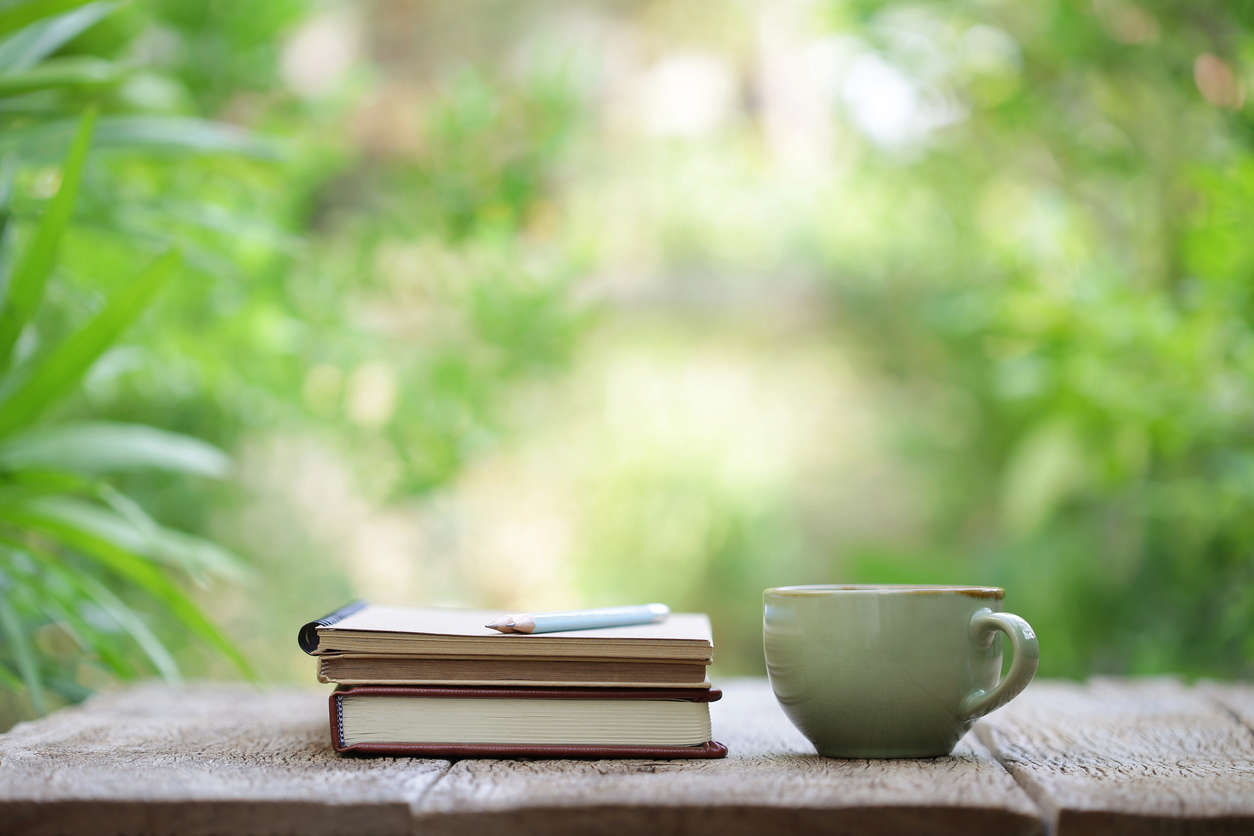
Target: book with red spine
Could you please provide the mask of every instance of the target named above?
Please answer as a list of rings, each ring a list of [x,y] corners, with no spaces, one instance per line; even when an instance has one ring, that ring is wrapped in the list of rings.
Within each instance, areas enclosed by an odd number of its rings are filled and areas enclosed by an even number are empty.
[[[708,704],[721,698],[721,691],[706,688],[685,689],[500,687],[421,687],[370,685],[339,688],[329,699],[332,744],[336,752],[447,758],[481,757],[592,758],[717,758],[726,756],[726,747],[712,740]]]

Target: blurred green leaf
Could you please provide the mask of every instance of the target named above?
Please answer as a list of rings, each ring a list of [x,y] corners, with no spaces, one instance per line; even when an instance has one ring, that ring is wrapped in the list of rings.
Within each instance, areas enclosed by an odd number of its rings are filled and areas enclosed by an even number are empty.
[[[0,402],[0,437],[11,434],[35,418],[78,383],[89,367],[145,309],[165,283],[179,259],[176,253],[171,252],[160,257],[105,304],[103,310],[31,368]]]
[[[66,11],[87,5],[88,0],[10,0],[0,5],[0,37]]]
[[[66,109],[66,99],[56,91],[43,90],[27,94],[0,98],[0,118],[6,117],[10,124],[21,122],[29,123],[55,114],[58,118],[63,116]],[[7,156],[11,160],[15,160],[15,155],[10,151]],[[44,159],[49,160],[56,156],[49,154]]]
[[[67,470],[83,473],[102,473],[147,468],[174,471],[222,479],[230,470],[230,460],[221,450],[197,439],[143,425],[100,422],[77,422],[33,429],[0,441],[0,469],[30,469]]]
[[[105,483],[98,488],[97,494],[111,509],[133,526],[135,530],[145,537],[150,546],[144,553],[186,570],[195,577],[208,574],[239,582],[252,579],[252,569],[240,557],[208,540],[162,526],[149,516],[140,504]]]
[[[100,582],[89,576],[85,575],[76,579],[82,588],[136,643],[143,651],[163,679],[170,682],[179,682],[181,678],[175,661],[168,650],[138,614],[129,607]]]
[[[280,155],[277,143],[262,139],[237,127],[191,117],[167,116],[106,116],[99,120],[93,145],[94,149],[141,149],[147,152],[164,151],[187,153],[235,154],[266,159],[275,159]],[[74,125],[66,120],[10,129],[0,135],[0,153],[11,151],[28,160],[38,161],[56,157],[67,144]]]
[[[22,680],[11,672],[6,665],[0,663],[0,685],[10,690],[16,691],[21,689],[24,686]]]
[[[2,158],[0,162],[0,288],[7,288],[9,281],[9,271],[10,265],[4,256],[10,246],[13,234],[13,228],[11,222],[11,203],[13,195],[13,186],[16,168],[14,160],[10,158]],[[3,300],[0,296],[0,305],[3,305]]]
[[[79,610],[86,611],[84,599],[74,595],[59,597],[56,592],[44,588],[39,590],[40,600],[44,606],[50,619],[69,634],[82,653],[98,659],[112,676],[128,679],[136,677],[138,671],[128,658],[130,649],[121,645],[114,637],[83,617]]]
[[[133,116],[102,119],[98,140],[101,147],[121,146],[136,146],[153,149],[165,147],[173,150],[209,153],[233,153],[271,159],[278,157],[278,146],[274,141],[261,138],[245,130],[226,124],[188,117]]]
[[[180,681],[179,669],[170,653],[139,615],[87,572],[67,569],[61,561],[39,549],[33,548],[26,551],[39,563],[40,571],[57,579],[65,587],[75,591],[78,597],[64,599],[65,617],[73,622],[88,647],[99,655],[117,675],[128,676],[133,672],[125,657],[110,646],[109,637],[104,635],[98,627],[88,624],[76,610],[92,602],[138,645],[164,680],[174,682]]]
[[[105,540],[127,552],[169,564],[193,573],[205,572],[241,581],[246,575],[246,567],[234,555],[204,540],[163,528],[131,502],[128,517],[76,498],[60,496],[25,497],[15,501],[26,511],[73,526],[78,530]]]
[[[60,188],[51,201],[34,235],[15,264],[0,311],[0,371],[9,365],[13,348],[23,328],[34,314],[43,297],[47,281],[57,255],[58,248],[71,216],[95,121],[95,110],[89,110],[80,121],[70,152],[62,168]]]
[[[87,57],[74,57],[50,60],[30,69],[16,72],[0,73],[0,96],[14,96],[42,90],[54,89],[59,91],[97,88],[117,84],[127,73],[125,68],[113,62]]]
[[[12,652],[22,680],[30,696],[31,702],[37,712],[42,713],[45,709],[44,692],[31,646],[20,621],[10,602],[7,590],[0,590],[0,628]],[[6,583],[8,579],[0,572],[0,584]]]
[[[23,579],[33,603],[37,604],[49,621],[58,625],[72,638],[81,651],[96,656],[115,676],[134,677],[135,669],[128,661],[124,651],[112,637],[82,616],[85,600],[78,592],[78,585],[72,581],[72,576],[50,561],[40,561],[37,575]],[[34,550],[22,548],[19,544],[8,543],[23,554],[34,557]]]
[[[164,678],[178,678],[174,659],[134,602],[109,587],[150,595],[163,629],[181,626],[251,675],[247,662],[184,592],[177,578],[200,581],[210,574],[241,579],[246,570],[238,558],[213,543],[160,525],[142,505],[100,478],[113,473],[154,470],[221,478],[230,468],[221,450],[186,436],[132,423],[80,421],[44,426],[41,418],[55,408],[73,414],[82,404],[74,395],[97,360],[110,351],[183,261],[183,248],[216,278],[241,269],[223,249],[223,239],[275,247],[283,222],[255,226],[235,216],[226,199],[209,199],[187,178],[205,175],[229,186],[235,173],[256,170],[249,158],[274,158],[278,147],[235,127],[171,113],[218,112],[196,106],[179,81],[143,65],[147,51],[134,40],[140,32],[169,31],[144,4],[84,37],[79,37],[123,3],[0,0],[0,289],[0,506],[0,540],[14,547],[4,602],[9,610],[0,651],[6,673],[19,668],[41,712],[50,693],[75,701],[89,692],[78,672],[81,656],[62,639],[61,631],[105,670],[124,679],[141,673],[136,646]],[[101,305],[84,317],[81,275],[106,286]],[[138,152],[112,154],[91,169],[92,189],[78,192],[87,153],[107,149]],[[68,117],[96,98],[114,113],[80,121]],[[167,253],[131,278],[129,267],[152,251]],[[15,348],[26,331],[34,348],[14,363]],[[153,474],[128,475],[128,485],[146,486]],[[25,636],[24,657],[16,657],[11,635]],[[36,631],[52,625],[47,642],[31,643]],[[182,215],[157,205],[172,200],[188,209]],[[193,160],[203,154],[239,156],[209,162]],[[75,246],[90,254],[86,264],[72,260]],[[246,28],[254,19],[252,13],[237,17]],[[0,683],[13,688],[17,678],[9,674]],[[58,171],[41,165],[63,160]]]
[[[64,472],[35,469],[8,472],[3,476],[11,485],[30,495],[49,494],[76,494],[89,495],[98,488],[96,480],[82,475]]]
[[[30,24],[0,43],[0,72],[15,72],[32,67],[41,59],[51,54],[114,10],[120,4],[113,2],[90,2],[80,8]]]
[[[155,566],[143,557],[120,546],[96,532],[80,526],[75,514],[64,514],[55,506],[42,506],[37,502],[10,501],[0,501],[0,518],[20,526],[43,532],[137,586],[162,603],[175,618],[195,634],[232,661],[240,671],[251,678],[256,677],[247,660],[234,645],[230,643],[187,595]]]

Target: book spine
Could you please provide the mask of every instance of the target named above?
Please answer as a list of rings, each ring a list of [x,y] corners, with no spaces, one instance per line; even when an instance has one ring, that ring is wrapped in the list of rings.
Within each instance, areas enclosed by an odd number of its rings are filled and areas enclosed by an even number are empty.
[[[308,654],[314,654],[317,650],[319,642],[318,628],[331,626],[366,607],[368,602],[361,600],[356,600],[320,618],[303,625],[300,629],[298,635],[298,643],[301,649]]]
[[[331,694],[328,701],[329,711],[330,729],[333,750],[340,754],[345,751],[343,732],[343,717],[342,704],[339,698],[341,694],[337,691]]]

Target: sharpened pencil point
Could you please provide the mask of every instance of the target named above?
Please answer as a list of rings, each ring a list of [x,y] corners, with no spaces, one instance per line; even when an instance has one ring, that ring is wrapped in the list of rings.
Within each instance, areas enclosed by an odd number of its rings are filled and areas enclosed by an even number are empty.
[[[493,629],[503,633],[514,632],[513,628],[514,624],[514,619],[510,618],[500,618],[486,625],[485,628]]]

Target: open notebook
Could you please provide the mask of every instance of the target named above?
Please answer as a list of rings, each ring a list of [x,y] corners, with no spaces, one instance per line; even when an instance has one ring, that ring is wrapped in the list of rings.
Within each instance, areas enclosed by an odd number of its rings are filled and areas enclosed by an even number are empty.
[[[356,602],[301,627],[299,638],[301,648],[313,655],[341,653],[426,657],[495,658],[502,659],[523,657],[653,661],[671,660],[708,664],[712,656],[712,630],[705,614],[676,613],[659,623],[534,635],[498,632],[483,626],[501,613],[465,609],[392,607]]]

